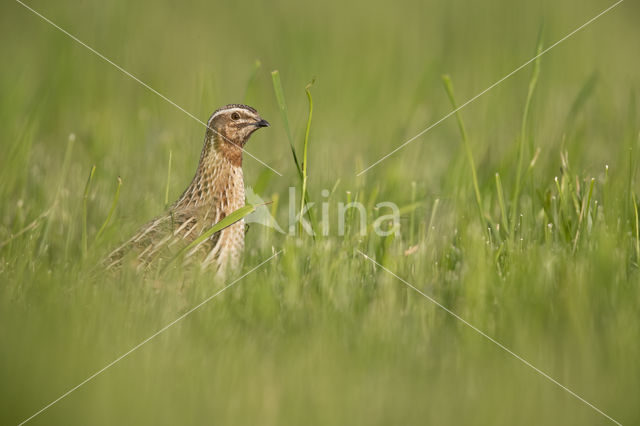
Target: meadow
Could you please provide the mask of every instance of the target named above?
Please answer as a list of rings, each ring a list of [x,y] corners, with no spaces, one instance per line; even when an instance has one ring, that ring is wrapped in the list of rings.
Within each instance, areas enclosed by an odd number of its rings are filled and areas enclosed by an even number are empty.
[[[307,139],[306,189],[317,220],[321,201],[329,204],[329,235],[288,234],[253,223],[248,230],[242,279],[41,413],[26,424],[398,425],[640,424],[640,240],[638,163],[640,146],[639,77],[640,6],[626,0],[366,172],[360,172],[609,7],[614,1],[445,1],[201,2],[51,2],[31,0],[28,5],[202,121],[227,102],[253,105],[273,125],[253,135],[246,149],[270,167],[244,156],[245,182],[264,200],[282,228],[288,232],[289,187],[294,187],[299,207],[302,184],[291,150],[301,161]],[[193,175],[203,141],[204,126],[15,1],[0,5],[0,153],[0,424],[19,424],[227,285],[196,267],[158,268],[142,274],[129,267],[109,272],[99,265],[106,254],[179,196]],[[380,215],[377,202],[392,201],[402,210],[398,235],[359,234],[359,216],[349,214],[343,236],[337,230],[337,204],[356,200],[366,206],[369,225]],[[272,71],[278,70],[282,92],[274,88]],[[311,121],[306,86],[313,100]]]

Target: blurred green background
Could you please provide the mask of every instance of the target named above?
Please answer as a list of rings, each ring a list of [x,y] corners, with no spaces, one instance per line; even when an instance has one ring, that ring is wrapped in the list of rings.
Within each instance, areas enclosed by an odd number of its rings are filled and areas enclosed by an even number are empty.
[[[355,252],[363,251],[535,365],[622,424],[640,424],[640,300],[637,160],[640,119],[637,103],[640,6],[628,0],[543,56],[525,130],[522,120],[534,67],[533,63],[461,111],[477,171],[481,215],[476,212],[472,175],[454,116],[358,178],[355,174],[452,110],[440,75],[450,75],[460,105],[534,56],[539,33],[546,48],[614,3],[606,1],[519,1],[187,2],[32,2],[30,6],[204,121],[220,105],[241,102],[254,106],[273,126],[253,135],[247,150],[283,174],[281,178],[245,155],[245,179],[270,205],[285,228],[289,187],[300,185],[269,73],[280,70],[296,147],[300,154],[308,107],[304,86],[315,77],[308,169],[311,201],[321,202],[321,189],[331,189],[330,204],[356,199],[368,206],[391,200],[403,208],[399,237],[358,236],[356,218],[349,219],[347,236],[337,236],[337,217],[332,217],[330,237],[286,236],[253,224],[246,239],[245,272],[281,248],[281,255],[31,421],[35,424],[492,424],[611,424],[610,420],[532,370]],[[192,177],[202,144],[204,127],[17,3],[9,0],[0,6],[0,149],[0,423],[16,425],[223,286],[194,268],[142,274],[126,269],[109,273],[96,266],[108,251],[165,208],[169,151],[172,155],[169,200],[178,196]],[[82,252],[83,193],[92,164],[97,167],[87,200],[87,253]],[[110,209],[119,175],[123,182],[116,212],[100,239],[95,238]],[[515,190],[518,168],[522,171],[521,189]]]

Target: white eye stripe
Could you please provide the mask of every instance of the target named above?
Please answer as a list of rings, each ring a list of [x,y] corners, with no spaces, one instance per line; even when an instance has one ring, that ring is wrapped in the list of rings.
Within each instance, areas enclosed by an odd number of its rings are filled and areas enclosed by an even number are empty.
[[[213,120],[222,113],[235,112],[239,113],[248,111],[247,109],[243,108],[231,108],[227,109],[221,110],[215,113],[210,119],[208,123],[209,126]]]

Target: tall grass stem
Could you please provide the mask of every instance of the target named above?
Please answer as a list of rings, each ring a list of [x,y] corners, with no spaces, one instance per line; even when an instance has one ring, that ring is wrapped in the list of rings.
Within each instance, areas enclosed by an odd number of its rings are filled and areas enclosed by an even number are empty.
[[[534,62],[534,65],[528,88],[527,96],[524,108],[518,148],[518,155],[515,184],[511,204],[511,213],[509,233],[510,243],[513,244],[515,240],[515,226],[518,213],[518,207],[521,188],[521,182],[523,173],[524,161],[525,142],[527,137],[527,127],[530,108],[537,84],[540,69],[541,53],[543,49],[542,38],[542,29],[539,33],[536,51],[537,56]]]
[[[83,256],[86,256],[88,250],[87,233],[87,207],[89,194],[95,172],[97,166],[93,165],[86,183],[83,196],[82,211],[82,246]]]
[[[114,197],[108,214],[104,222],[96,235],[94,241],[95,245],[99,240],[106,228],[112,217],[117,205],[119,199],[120,191],[122,185],[122,181],[121,177],[117,177],[117,185]]]
[[[300,213],[300,217],[302,217],[307,200],[308,159],[308,147],[310,128],[312,120],[313,110],[313,100],[310,91],[310,87],[313,85],[314,81],[312,81],[304,88],[308,99],[309,105],[308,119],[305,132],[303,148],[302,175],[302,189]],[[302,233],[302,224],[300,224],[300,230]],[[313,231],[313,223],[310,224]]]
[[[456,117],[460,131],[472,176],[473,185],[480,224],[484,234],[488,237],[487,232],[482,205],[482,198],[479,187],[478,182],[475,164],[472,151],[469,142],[465,126],[460,113],[457,109],[453,86],[450,76],[444,75],[442,78],[445,88],[453,108],[456,110]]]

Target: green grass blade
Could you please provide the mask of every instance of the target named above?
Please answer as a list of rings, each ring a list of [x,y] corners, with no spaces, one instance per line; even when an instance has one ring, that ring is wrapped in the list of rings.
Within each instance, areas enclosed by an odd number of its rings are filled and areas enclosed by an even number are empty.
[[[275,69],[271,74],[275,93],[289,142],[292,154],[296,167],[300,181],[303,187],[303,191],[301,199],[302,206],[309,203],[309,199],[306,193],[306,187],[305,176],[297,156],[289,124],[288,116],[288,112],[282,87],[279,72]],[[312,115],[313,107],[312,99],[309,89],[313,83],[313,81],[304,88],[309,101],[309,114],[304,142],[304,162],[303,167],[306,167],[306,151],[308,144],[308,139]],[[306,213],[313,231],[315,229],[314,225],[313,216],[310,209]]]
[[[308,176],[307,172],[308,168],[308,145],[311,122],[312,122],[313,108],[313,102],[310,90],[311,86],[315,83],[313,79],[305,88],[305,90],[309,104],[308,118],[305,133],[303,149],[302,176],[302,190],[300,212],[301,217],[306,205],[309,203],[307,193],[307,180]],[[307,210],[307,215],[310,221],[310,225],[313,233],[312,235],[315,235],[314,225],[311,216],[310,209]],[[302,224],[300,224],[300,231],[302,234]]]
[[[435,199],[435,200],[432,207],[431,213],[427,227],[425,242],[428,242],[431,235],[431,231],[434,225],[435,216],[436,216],[438,209],[440,201],[440,199]]]
[[[515,238],[514,233],[516,220],[518,213],[518,208],[521,186],[522,174],[523,176],[525,142],[527,135],[527,127],[530,107],[537,83],[540,70],[541,53],[543,49],[542,36],[542,29],[538,37],[536,52],[537,57],[535,61],[529,84],[523,115],[518,148],[518,155],[515,184],[514,189],[511,206],[511,213],[509,233],[511,243],[513,243]]]
[[[483,232],[486,236],[487,233],[482,206],[482,197],[479,188],[475,164],[471,148],[468,139],[467,133],[460,112],[456,111],[456,116],[463,142],[472,176],[474,190],[478,212],[478,215]],[[441,77],[453,108],[457,109],[452,81],[448,75],[445,75]]]
[[[110,210],[104,222],[96,235],[94,240],[94,244],[98,242],[102,234],[110,221],[113,214],[114,213],[119,199],[120,191],[122,184],[122,179],[118,176],[117,182],[117,186]]]
[[[287,106],[286,105],[284,94],[278,69],[271,72],[274,90],[285,129],[290,145],[290,147],[298,173],[302,182],[302,172],[295,149],[289,123]]]
[[[82,245],[83,255],[86,256],[88,250],[87,235],[87,208],[88,198],[96,167],[97,166],[93,165],[86,183],[83,196],[82,224]]]
[[[257,77],[259,71],[262,65],[261,61],[257,59],[254,63],[253,69],[247,81],[243,98],[243,101],[245,104],[248,103],[248,98],[249,92],[253,84]]]

